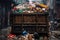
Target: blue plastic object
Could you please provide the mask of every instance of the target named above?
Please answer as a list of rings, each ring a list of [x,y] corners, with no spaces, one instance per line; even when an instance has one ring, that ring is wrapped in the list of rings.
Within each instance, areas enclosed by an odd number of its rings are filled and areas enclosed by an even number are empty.
[[[24,35],[27,35],[27,33],[28,32],[24,31],[23,30],[22,35],[26,36]]]

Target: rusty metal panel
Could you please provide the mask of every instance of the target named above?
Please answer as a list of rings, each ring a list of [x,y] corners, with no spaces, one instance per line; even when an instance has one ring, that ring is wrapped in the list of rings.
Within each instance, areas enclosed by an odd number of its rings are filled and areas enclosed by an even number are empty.
[[[15,19],[15,23],[18,23],[16,24],[22,23],[22,16],[16,16]]]
[[[43,16],[37,15],[37,22],[39,23],[46,24],[45,16]]]
[[[37,22],[35,20],[35,16],[24,16],[24,20],[23,18],[24,22]]]
[[[12,22],[12,25],[11,26],[12,26],[12,31],[14,27],[13,25],[15,25],[16,27],[19,27],[22,30],[23,28],[28,31],[29,33],[34,33],[36,30],[39,34],[40,32],[48,32],[48,28],[47,28],[48,27],[48,20],[47,18],[46,15],[40,15],[40,14],[13,14],[14,16],[11,16],[12,19],[11,20],[10,22]],[[20,27],[19,25],[21,25]],[[43,24],[41,25],[41,24]],[[47,25],[46,25],[47,24]],[[16,25],[17,25],[17,26]],[[14,31],[15,32],[15,31]]]

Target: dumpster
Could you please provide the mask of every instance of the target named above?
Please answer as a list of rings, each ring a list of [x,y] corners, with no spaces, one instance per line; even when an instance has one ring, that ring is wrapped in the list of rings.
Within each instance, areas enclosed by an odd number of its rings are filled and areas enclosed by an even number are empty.
[[[39,34],[41,33],[41,34],[48,34],[48,31],[49,31],[49,19],[48,19],[48,15],[49,15],[49,9],[48,6],[44,4],[37,4],[37,3],[33,2],[33,4],[32,5],[28,3],[23,4],[22,5],[20,4],[16,6],[13,8],[13,10],[12,13],[10,14],[10,24],[12,29],[11,29],[11,33],[13,33],[13,34],[21,34],[22,31],[22,29],[25,29],[28,33],[33,34],[35,32],[39,33]],[[16,10],[14,10],[14,8],[16,8]],[[16,11],[19,10],[19,11]],[[34,6],[33,5],[34,5]],[[22,11],[21,11],[22,10]],[[19,12],[20,11],[20,12]]]

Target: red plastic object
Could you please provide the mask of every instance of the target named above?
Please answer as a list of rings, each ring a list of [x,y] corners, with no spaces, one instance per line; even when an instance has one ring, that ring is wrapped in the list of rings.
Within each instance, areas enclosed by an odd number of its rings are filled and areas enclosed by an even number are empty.
[[[17,8],[15,7],[12,9],[17,10]]]
[[[10,34],[9,33],[8,38],[14,38],[15,35],[14,34]]]

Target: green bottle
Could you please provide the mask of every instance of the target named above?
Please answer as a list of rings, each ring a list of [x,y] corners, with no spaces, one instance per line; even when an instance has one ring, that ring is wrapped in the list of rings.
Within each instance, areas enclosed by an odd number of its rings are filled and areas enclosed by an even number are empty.
[[[18,9],[17,12],[19,13],[23,13],[23,10],[22,9]]]
[[[19,13],[23,13],[23,10],[19,10]]]

